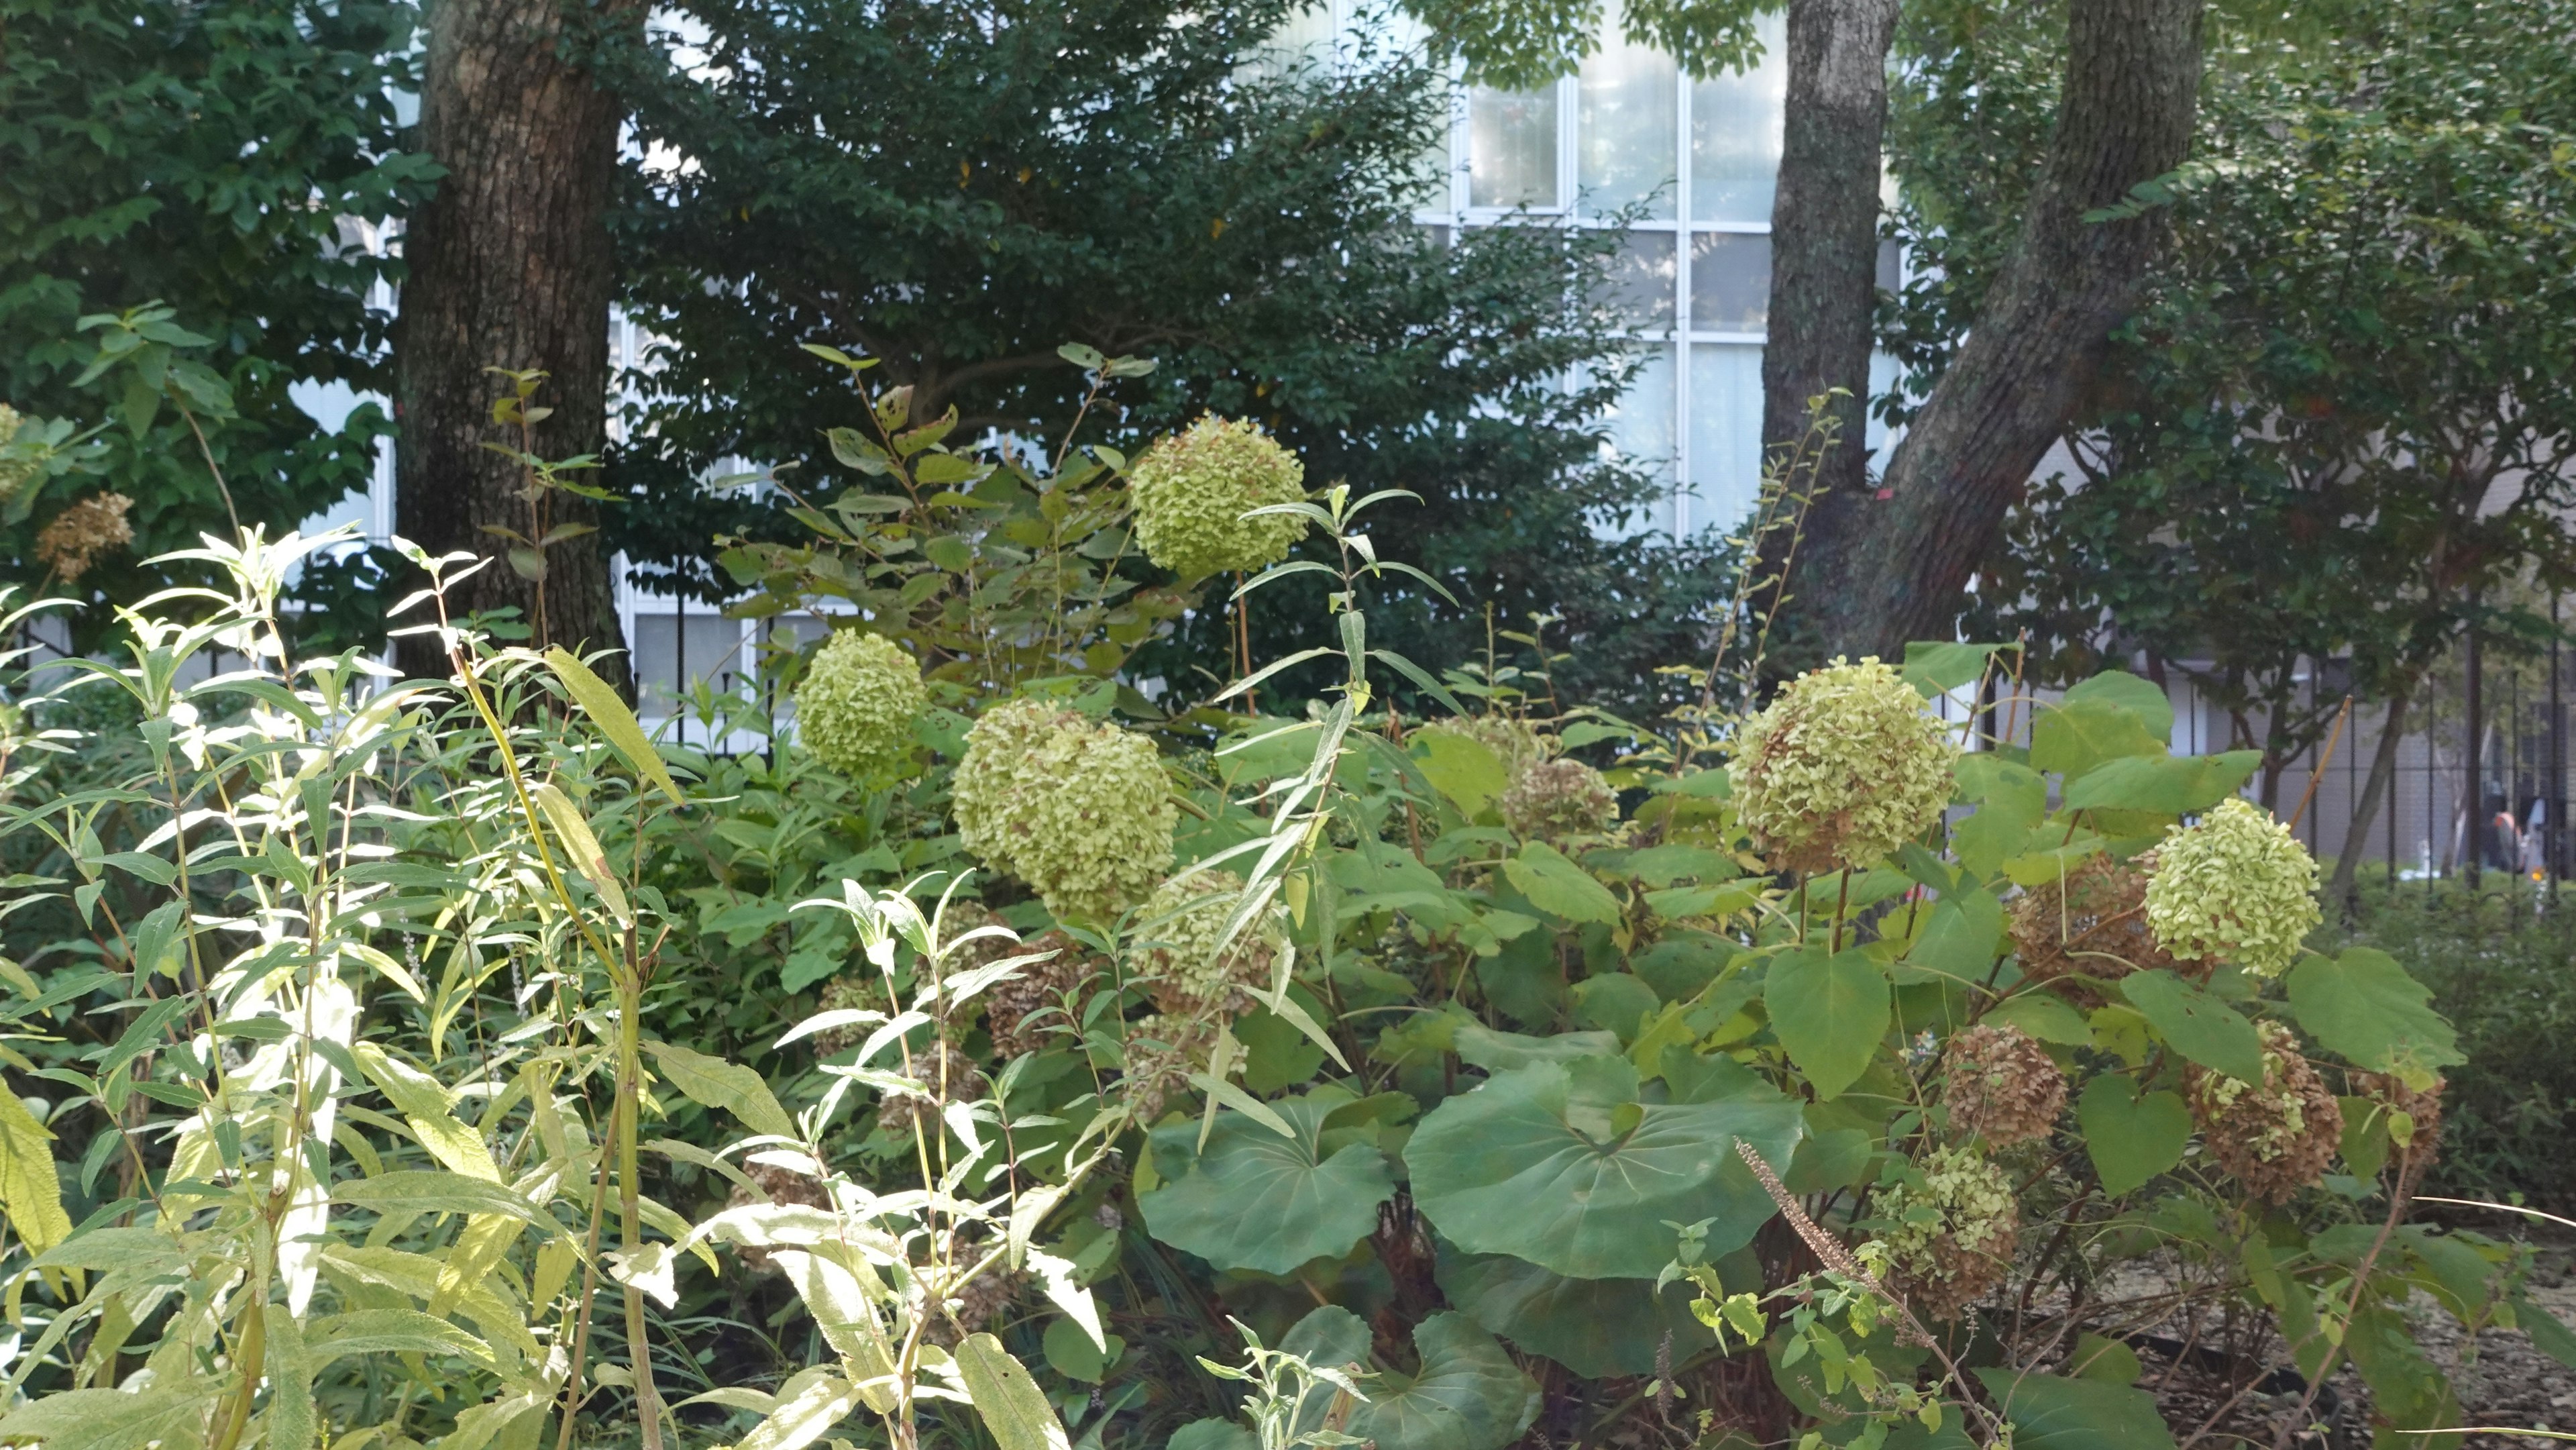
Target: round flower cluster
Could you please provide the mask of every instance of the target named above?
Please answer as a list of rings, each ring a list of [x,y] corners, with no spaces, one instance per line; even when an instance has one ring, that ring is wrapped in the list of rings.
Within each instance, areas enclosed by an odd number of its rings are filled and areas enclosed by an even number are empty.
[[[2059,980],[2070,976],[2109,982],[2137,971],[2178,966],[2149,932],[2144,907],[2147,879],[2138,869],[2096,854],[2067,873],[2064,878],[2033,887],[2014,899],[2010,914],[2010,930],[2023,973],[2034,981],[2055,983],[2055,991],[2084,1006],[2096,1006],[2104,1000],[2100,992],[2087,982]]]
[[[1812,872],[1873,865],[1922,832],[1941,814],[1953,795],[1952,768],[1959,752],[1942,723],[1925,711],[1923,697],[1896,672],[1872,656],[1852,665],[1838,657],[1832,665],[1799,677],[1747,724],[1735,755],[1734,786],[1740,819],[1778,869]]]
[[[1139,539],[1152,561],[1189,581],[1228,571],[1256,571],[1280,560],[1308,530],[1308,519],[1292,513],[1243,518],[1251,510],[1304,500],[1304,470],[1300,461],[1252,422],[1225,420],[1209,415],[1182,432],[1158,441],[1135,463],[1130,476]]]
[[[2002,1170],[1982,1156],[1963,1149],[1937,1149],[1882,1200],[1881,1212],[1896,1223],[1882,1238],[1889,1267],[1889,1287],[1927,1319],[1954,1321],[2004,1279],[2018,1243],[2018,1219],[2011,1181]]]
[[[913,1054],[906,1075],[920,1087],[887,1090],[878,1110],[879,1126],[899,1137],[913,1133],[916,1123],[926,1134],[940,1131],[942,1109],[948,1104],[974,1102],[990,1094],[990,1084],[969,1058],[945,1041],[937,1041],[927,1050]]]
[[[2317,863],[2286,827],[2261,808],[2240,798],[2229,798],[2191,827],[2175,829],[2159,847],[2145,894],[2146,919],[2156,941],[2177,960],[2228,960],[2256,977],[2277,977],[2299,958],[2304,939],[2323,919],[2315,898],[2318,881]]]
[[[36,556],[66,583],[75,582],[104,555],[131,543],[135,534],[126,516],[134,501],[121,493],[109,492],[85,497],[63,510],[40,531],[36,540]]]
[[[1486,746],[1504,766],[1508,775],[1514,777],[1554,756],[1553,742],[1525,720],[1504,714],[1487,714],[1445,720],[1424,728],[1471,738]]]
[[[1268,990],[1276,953],[1259,920],[1246,925],[1220,957],[1217,944],[1244,888],[1244,879],[1230,872],[1215,871],[1163,884],[1143,908],[1139,935],[1143,943],[1128,957],[1131,972],[1148,980],[1154,1001],[1165,1013],[1178,1017],[1208,1017],[1238,1008],[1249,1001],[1241,989]]]
[[[1019,700],[996,705],[973,726],[953,784],[954,811],[964,846],[989,866],[1014,874],[1034,888],[1057,918],[1106,921],[1151,892],[1173,862],[1172,833],[1178,816],[1162,766],[1150,741],[1114,726],[1035,701]]]
[[[845,775],[863,776],[899,755],[910,741],[913,724],[929,703],[918,663],[892,640],[862,630],[836,631],[813,658],[794,693],[799,739],[827,766]]]
[[[1945,1054],[1943,1100],[1948,1109],[1951,1127],[1963,1136],[1982,1138],[1989,1147],[1999,1149],[2048,1136],[2067,1102],[2067,1085],[2061,1070],[2040,1045],[2016,1027],[1979,1025],[1963,1030],[1952,1039]]]
[[[2262,1199],[2278,1204],[2319,1181],[2338,1150],[2343,1128],[2340,1104],[2297,1048],[2292,1033],[2277,1021],[2260,1023],[2264,1052],[2261,1086],[2186,1063],[2186,1085],[2191,1112],[2219,1166]]]
[[[987,1027],[996,1051],[1006,1058],[1024,1056],[1040,1050],[1056,1032],[1074,1025],[1063,1009],[1065,997],[1098,972],[1103,964],[1087,955],[1081,945],[1061,930],[1050,930],[1014,949],[1017,955],[1054,954],[1042,960],[1022,962],[1015,976],[992,985],[984,994]]]
[[[1617,794],[1598,770],[1577,760],[1559,759],[1536,761],[1519,772],[1501,798],[1500,806],[1505,823],[1522,838],[1548,840],[1603,833],[1618,821]]]
[[[25,455],[25,451],[10,449],[24,423],[22,415],[6,404],[0,404],[0,503],[5,503],[41,471],[42,465],[38,458]]]
[[[2435,1075],[2428,1086],[2417,1090],[2395,1074],[2351,1072],[2348,1080],[2355,1094],[2373,1101],[2393,1113],[2404,1113],[2407,1118],[2407,1139],[2400,1150],[2420,1163],[2429,1163],[2438,1153],[2445,1079]]]
[[[1136,1123],[1151,1126],[1161,1116],[1165,1102],[1189,1088],[1188,1077],[1205,1060],[1215,1040],[1215,1024],[1203,1018],[1158,1013],[1146,1015],[1129,1026],[1125,1048],[1123,1083]]]

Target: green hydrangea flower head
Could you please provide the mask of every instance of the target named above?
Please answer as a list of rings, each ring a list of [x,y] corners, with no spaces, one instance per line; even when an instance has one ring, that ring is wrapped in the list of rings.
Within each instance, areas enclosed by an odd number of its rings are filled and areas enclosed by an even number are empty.
[[[1618,797],[1601,772],[1578,760],[1560,759],[1537,761],[1520,770],[1501,798],[1499,807],[1507,825],[1525,840],[1555,840],[1584,835],[1597,835],[1612,829],[1619,817]]]
[[[24,455],[24,450],[13,450],[9,446],[16,438],[24,422],[22,415],[8,404],[0,404],[0,503],[6,503],[37,474],[41,467],[41,459]]]
[[[1244,879],[1232,872],[1211,871],[1161,885],[1141,910],[1137,944],[1128,955],[1130,972],[1151,980],[1149,989],[1157,1006],[1174,1017],[1204,1017],[1229,1013],[1250,1005],[1240,988],[1268,989],[1277,951],[1264,922],[1256,919],[1219,956],[1216,946],[1244,888]]]
[[[1254,423],[1208,416],[1185,430],[1156,442],[1134,465],[1129,478],[1140,542],[1153,562],[1190,581],[1229,571],[1253,572],[1279,561],[1308,530],[1308,520],[1292,513],[1243,518],[1251,510],[1305,499],[1303,463]]]
[[[1882,1237],[1891,1288],[1928,1319],[1954,1320],[1996,1285],[2010,1269],[2018,1239],[2018,1210],[2010,1176],[1986,1157],[1966,1149],[1946,1148],[1934,1151],[1881,1200],[1879,1212],[1894,1224]]]
[[[2317,863],[2289,829],[2260,807],[2241,798],[2230,798],[2203,816],[2195,826],[2173,830],[2156,850],[2145,893],[2145,916],[2156,942],[2178,961],[2230,961],[2255,977],[2278,977],[2300,957],[2305,937],[2320,924]]]
[[[863,776],[900,754],[912,738],[912,727],[929,703],[918,663],[891,639],[861,630],[836,631],[817,653],[794,691],[799,740],[830,768],[847,775]]]
[[[1036,890],[1056,918],[1104,922],[1151,894],[1173,862],[1172,835],[1178,816],[1159,757],[1149,739],[1041,701],[1015,700],[994,706],[971,729],[952,787],[954,813],[965,848],[990,867],[1018,876]]]
[[[1832,664],[1797,678],[1745,726],[1734,757],[1734,789],[1740,819],[1776,868],[1810,872],[1874,865],[1931,826],[1953,797],[1952,769],[1960,751],[1944,724],[1926,710],[1924,699],[1898,672],[1870,656],[1853,665],[1838,656]]]

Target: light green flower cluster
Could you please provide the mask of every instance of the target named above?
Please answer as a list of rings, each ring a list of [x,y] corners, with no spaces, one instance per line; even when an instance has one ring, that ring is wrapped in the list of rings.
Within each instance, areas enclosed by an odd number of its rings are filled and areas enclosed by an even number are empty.
[[[794,691],[799,740],[829,767],[846,775],[863,776],[898,755],[912,738],[912,727],[929,702],[918,664],[893,641],[866,631],[848,630],[835,632],[818,652]]]
[[[1500,807],[1506,823],[1524,839],[1555,840],[1573,836],[1600,834],[1617,823],[1619,812],[1617,795],[1601,772],[1578,760],[1539,760],[1520,771],[1501,798]]]
[[[1896,1223],[1882,1238],[1895,1290],[1927,1318],[1946,1321],[1956,1318],[1998,1283],[2009,1269],[2018,1240],[2018,1215],[2010,1177],[1991,1161],[1966,1149],[1944,1148],[1926,1157],[1919,1173],[1898,1184],[1882,1202],[1881,1212]]]
[[[1028,882],[1060,920],[1106,921],[1152,892],[1171,867],[1177,813],[1161,763],[1150,740],[1038,701],[1014,700],[991,708],[968,733],[968,748],[953,781],[954,812],[964,846],[984,863]]]
[[[2316,861],[2286,827],[2261,808],[2240,798],[2229,798],[2188,829],[2177,829],[2159,846],[2145,892],[2145,917],[2158,944],[2177,960],[2225,960],[2258,977],[2278,977],[2300,957],[2305,937],[2321,922]]]
[[[1130,951],[1129,968],[1135,975],[1151,979],[1150,990],[1158,1006],[1175,1017],[1206,1016],[1238,1006],[1236,988],[1267,989],[1275,954],[1259,920],[1250,923],[1219,956],[1218,942],[1246,883],[1232,872],[1212,871],[1159,886],[1142,911],[1139,937],[1148,944]]]
[[[0,503],[6,503],[40,471],[40,459],[23,455],[24,450],[10,449],[24,423],[22,415],[16,409],[0,403]]]
[[[1799,677],[1746,725],[1734,758],[1734,788],[1740,818],[1776,868],[1808,872],[1874,865],[1933,824],[1953,796],[1952,769],[1959,752],[1943,724],[1925,710],[1922,696],[1893,669],[1871,656],[1854,665],[1838,657],[1831,665]]]
[[[1130,474],[1139,538],[1151,560],[1189,581],[1229,571],[1254,572],[1280,560],[1308,530],[1308,520],[1292,513],[1243,518],[1250,510],[1304,500],[1304,465],[1253,422],[1224,420],[1210,415],[1182,432],[1160,440],[1137,461]]]

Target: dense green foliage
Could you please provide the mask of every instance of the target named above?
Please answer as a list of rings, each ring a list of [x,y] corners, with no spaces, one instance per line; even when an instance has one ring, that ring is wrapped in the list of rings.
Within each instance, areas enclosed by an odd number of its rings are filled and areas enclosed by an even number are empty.
[[[2267,781],[2332,725],[2333,695],[2301,689],[2302,661],[2344,657],[2365,697],[2408,693],[2469,620],[2505,636],[2545,630],[2541,617],[2502,605],[2504,587],[2535,577],[2561,588],[2576,568],[2561,517],[2576,488],[2566,460],[2576,409],[2565,359],[2576,344],[2576,255],[2572,17],[2565,5],[2497,6],[2466,0],[2361,0],[2328,8],[2216,14],[2194,163],[2137,191],[2135,204],[2169,212],[2177,241],[2067,442],[2074,470],[2035,487],[1991,576],[1977,629],[1988,637],[2028,635],[2044,672],[2069,680],[2139,650],[2192,680],[2266,756]],[[2048,13],[1965,3],[1908,8],[1908,43],[1921,59],[1902,89],[1894,145],[1905,198],[1899,228],[1928,264],[1892,315],[1896,350],[1915,371],[1915,397],[1946,356],[2010,240],[2019,200],[2045,148],[2061,35]]]
[[[1407,568],[1358,542],[1402,498],[1325,489],[1301,509],[1326,557],[1276,565],[1255,590],[1322,573],[1329,607],[1301,654],[1338,682],[1311,701],[1283,689],[1288,655],[1207,694],[1148,700],[1119,674],[1173,617],[1108,567],[1132,548],[1122,455],[1064,440],[1064,470],[974,461],[875,396],[834,450],[875,489],[797,512],[810,543],[740,549],[770,609],[846,600],[923,668],[930,703],[846,776],[773,729],[765,706],[803,663],[782,647],[743,694],[695,705],[738,755],[655,744],[583,666],[446,629],[454,677],[368,690],[354,658],[297,660],[275,639],[275,583],[310,540],[204,555],[236,583],[186,623],[136,616],[130,662],[13,679],[0,771],[10,869],[5,1060],[38,1104],[0,1095],[0,1191],[23,1343],[0,1436],[69,1444],[75,1426],[220,1450],[356,1437],[458,1450],[573,1439],[681,1438],[780,1448],[840,1429],[857,1444],[1236,1446],[1499,1450],[1525,1433],[1595,1444],[1663,1424],[1846,1444],[2173,1444],[2121,1338],[2225,1315],[2247,1363],[2359,1369],[2387,1435],[2456,1423],[2451,1391],[2406,1328],[2411,1294],[2576,1355],[2576,1340],[2523,1296],[2524,1250],[2407,1221],[2440,1140],[2440,1072],[2460,1063],[2454,1033],[2395,959],[2367,946],[2303,954],[2240,921],[2314,866],[2232,797],[2255,756],[2174,757],[2162,692],[2112,672],[2039,709],[2027,748],[1929,708],[1996,672],[1991,649],[1918,646],[1899,671],[1845,670],[1761,728],[1697,709],[1639,724],[1553,705],[1536,671],[1430,671],[1372,638],[1369,590]],[[67,731],[64,672],[143,717],[105,749]],[[1857,710],[1906,749],[1858,758],[1824,727]],[[186,661],[227,641],[257,666],[182,686]],[[1398,718],[1378,703],[1397,680],[1444,709]],[[1759,854],[1792,820],[1806,872]],[[1771,800],[1749,830],[1737,785]]]
[[[288,395],[299,380],[381,388],[391,314],[370,292],[395,266],[361,236],[424,194],[437,170],[397,145],[397,93],[413,88],[412,6],[359,0],[224,0],[197,5],[148,0],[13,0],[0,8],[0,400],[35,418],[106,419],[85,469],[9,500],[0,517],[0,571],[31,582],[49,572],[37,559],[36,534],[77,497],[112,489],[133,499],[134,548],[105,554],[78,584],[130,602],[158,580],[138,561],[228,527],[226,508],[180,407],[206,414],[209,394],[157,369],[121,368],[88,377],[100,334],[80,319],[165,303],[175,326],[209,340],[193,353],[236,417],[207,437],[242,519],[299,519],[366,485],[387,419],[362,407],[335,429],[320,428]],[[79,621],[88,630],[111,623],[103,610]]]
[[[1083,373],[1058,356],[1062,342],[1157,359],[1155,370],[1102,400],[1093,435],[1128,453],[1208,411],[1263,424],[1304,461],[1308,483],[1413,489],[1425,505],[1379,522],[1379,543],[1524,630],[1532,612],[1554,613],[1569,692],[1624,705],[1652,696],[1651,667],[1696,655],[1725,578],[1723,546],[1618,530],[1654,491],[1643,472],[1602,456],[1603,416],[1629,369],[1596,302],[1614,232],[1493,226],[1442,240],[1414,225],[1426,150],[1445,139],[1453,96],[1445,76],[1419,54],[1364,49],[1334,68],[1260,49],[1291,8],[1279,0],[1182,7],[1163,0],[982,7],[825,0],[792,8],[707,2],[675,13],[672,32],[613,66],[644,147],[615,218],[634,316],[658,338],[614,476],[639,500],[607,525],[629,557],[678,568],[683,586],[710,600],[732,593],[707,541],[721,532],[792,541],[800,532],[756,494],[708,496],[700,479],[748,466],[781,465],[784,483],[819,505],[853,478],[819,443],[851,411],[846,379],[778,346],[780,339],[828,344],[879,360],[917,425],[957,412],[961,442],[998,428],[1027,440],[1061,435],[1090,397]],[[1430,666],[1462,663],[1486,643],[1482,618],[1397,579],[1376,606],[1381,630]],[[1193,684],[1234,657],[1230,622],[1213,610],[1189,617],[1139,671]],[[1252,634],[1263,649],[1292,649],[1299,608],[1256,610]]]

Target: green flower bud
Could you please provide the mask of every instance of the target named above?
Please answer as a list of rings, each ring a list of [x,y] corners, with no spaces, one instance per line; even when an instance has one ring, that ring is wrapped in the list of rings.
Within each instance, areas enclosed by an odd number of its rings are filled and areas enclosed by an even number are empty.
[[[1809,872],[1877,864],[1940,817],[1953,795],[1952,769],[1959,752],[1946,727],[1926,710],[1922,696],[1895,671],[1871,656],[1854,665],[1839,659],[1792,682],[1744,727],[1734,758],[1734,785],[1739,817],[1776,868]]]
[[[1289,514],[1243,518],[1252,509],[1304,500],[1303,464],[1251,421],[1226,421],[1210,415],[1182,432],[1160,440],[1137,461],[1129,475],[1139,539],[1151,560],[1189,581],[1229,571],[1254,572],[1280,560],[1307,531],[1307,519]]]
[[[965,848],[989,866],[1017,876],[1034,888],[1057,918],[1105,922],[1153,891],[1171,867],[1177,811],[1152,742],[1115,726],[1037,701],[1015,700],[993,707],[973,727],[952,787],[954,812]]]
[[[929,703],[918,664],[893,641],[869,632],[851,630],[835,632],[817,653],[795,691],[798,738],[828,767],[847,775],[864,776],[899,755],[911,741],[913,724]]]
[[[2230,798],[2203,816],[2196,825],[2171,832],[2156,851],[2145,894],[2146,920],[2158,944],[2179,961],[2225,960],[2260,978],[2278,976],[2300,957],[2305,937],[2322,922],[2317,902],[2318,868],[2306,848],[2265,810],[2240,798]]]

